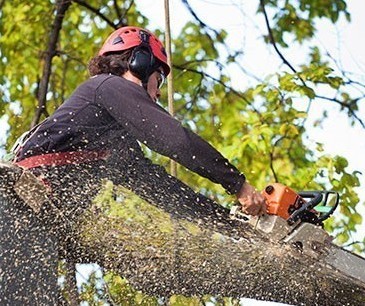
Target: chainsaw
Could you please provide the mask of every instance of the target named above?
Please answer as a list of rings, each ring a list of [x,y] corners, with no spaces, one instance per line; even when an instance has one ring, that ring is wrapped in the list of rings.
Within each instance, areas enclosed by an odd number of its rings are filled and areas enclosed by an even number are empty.
[[[321,258],[327,263],[343,273],[363,282],[365,282],[365,270],[359,267],[364,267],[365,259],[358,255],[344,249],[334,244],[333,239],[324,229],[323,222],[331,216],[339,205],[340,195],[334,191],[306,191],[296,192],[290,188],[280,183],[274,183],[269,185],[262,191],[267,203],[267,215],[251,217],[242,213],[239,206],[233,206],[230,212],[233,219],[248,223],[256,230],[268,235],[272,239],[285,244],[291,244],[303,254],[316,258]]]

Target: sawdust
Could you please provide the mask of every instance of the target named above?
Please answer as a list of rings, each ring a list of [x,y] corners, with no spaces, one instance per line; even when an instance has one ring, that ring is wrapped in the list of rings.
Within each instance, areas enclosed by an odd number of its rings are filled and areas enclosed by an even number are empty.
[[[2,250],[0,277],[2,289],[0,295],[1,305],[6,305],[8,299],[24,304],[56,305],[59,301],[59,288],[57,284],[57,263],[59,256],[73,262],[97,262],[103,267],[126,277],[135,288],[153,296],[169,296],[174,294],[197,295],[209,294],[219,296],[246,297],[284,302],[299,305],[363,305],[365,290],[338,276],[334,277],[327,268],[323,267],[318,272],[316,263],[300,256],[296,250],[287,246],[283,247],[255,233],[247,226],[231,221],[225,211],[209,200],[195,193],[186,186],[166,174],[161,168],[151,167],[137,171],[128,178],[124,176],[118,181],[125,187],[117,188],[112,184],[104,188],[92,206],[91,201],[100,189],[101,178],[99,174],[105,171],[102,176],[111,177],[103,164],[96,167],[66,167],[59,169],[59,173],[49,173],[47,179],[57,175],[62,181],[53,180],[54,204],[61,211],[61,215],[55,215],[46,204],[37,215],[13,192],[12,187],[19,175],[17,171],[2,168],[0,194],[1,209],[0,238]]]

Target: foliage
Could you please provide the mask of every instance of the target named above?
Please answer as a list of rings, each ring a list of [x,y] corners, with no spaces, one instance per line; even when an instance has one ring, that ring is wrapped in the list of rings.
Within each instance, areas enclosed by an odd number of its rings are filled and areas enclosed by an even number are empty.
[[[357,99],[348,86],[350,82],[318,46],[312,45],[318,19],[325,19],[334,24],[342,17],[351,20],[345,1],[315,0],[296,1],[262,0],[256,14],[270,14],[272,37],[263,33],[266,42],[285,48],[294,43],[310,45],[307,60],[303,63],[295,63],[296,69],[283,69],[243,91],[232,88],[225,68],[239,61],[242,50],[232,50],[225,44],[226,32],[222,29],[214,31],[195,20],[188,22],[173,41],[174,49],[175,106],[178,118],[213,145],[246,174],[249,181],[261,189],[269,182],[276,181],[286,184],[297,190],[314,189],[332,189],[341,193],[341,210],[334,219],[326,223],[326,228],[336,236],[337,242],[344,245],[352,242],[351,235],[362,221],[362,216],[356,212],[359,199],[354,188],[359,186],[359,171],[348,172],[346,158],[325,155],[321,144],[307,137],[305,126],[307,112],[303,110],[303,104],[308,105],[317,100],[324,89],[331,93],[329,100],[339,105],[339,110],[347,113],[350,119],[356,121],[356,112],[361,99]],[[0,36],[0,91],[1,95],[0,114],[6,118],[11,127],[7,136],[7,147],[11,146],[17,137],[29,128],[37,108],[39,84],[43,76],[43,69],[48,50],[48,41],[56,11],[56,3],[61,5],[63,1],[42,1],[6,0],[1,2]],[[73,1],[66,13],[52,63],[52,73],[49,81],[46,107],[42,118],[50,114],[70,95],[77,85],[87,78],[86,68],[89,59],[95,55],[106,34],[113,30],[110,24],[137,24],[148,27],[148,21],[138,10],[138,1],[116,1],[118,9],[109,0],[97,1],[88,1],[88,6],[82,1]],[[231,205],[234,199],[226,194],[223,189],[179,166],[178,177],[188,184],[225,205]],[[116,285],[125,283],[120,277],[106,273],[105,281],[110,284],[112,293]],[[154,160],[167,166],[167,159],[146,150]],[[364,244],[357,244],[352,247],[360,252],[364,252]],[[134,298],[142,298],[130,288],[126,287]],[[176,305],[184,304],[183,297],[176,297]],[[92,296],[89,286],[84,295]]]
[[[336,23],[339,19],[341,15],[345,16],[347,20],[350,20],[350,15],[347,9],[346,1],[342,0],[337,1],[323,0],[289,1],[268,0],[266,1],[261,1],[267,3],[268,7],[273,8],[272,30],[275,41],[284,47],[289,47],[289,37],[297,42],[302,43],[313,37],[316,32],[316,19],[323,18],[329,19],[332,23]]]

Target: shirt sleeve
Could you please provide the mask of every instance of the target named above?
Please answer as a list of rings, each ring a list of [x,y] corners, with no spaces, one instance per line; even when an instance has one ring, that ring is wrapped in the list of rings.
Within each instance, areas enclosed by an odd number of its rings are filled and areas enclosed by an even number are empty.
[[[153,101],[142,87],[120,77],[111,77],[98,87],[96,94],[96,103],[104,106],[113,118],[138,140],[154,151],[169,157],[194,172],[210,180],[215,183],[221,184],[229,194],[234,194],[238,192],[245,181],[245,176],[241,173],[225,158],[213,147],[207,142],[190,130],[182,126],[180,122],[174,118],[160,106]]]

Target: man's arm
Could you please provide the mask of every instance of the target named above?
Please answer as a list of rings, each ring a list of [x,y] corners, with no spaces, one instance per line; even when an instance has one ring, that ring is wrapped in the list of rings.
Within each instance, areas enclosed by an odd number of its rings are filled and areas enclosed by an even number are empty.
[[[231,194],[242,195],[237,199],[245,199],[246,205],[255,199],[260,202],[260,196],[252,197],[252,194],[256,194],[256,191],[247,187],[252,186],[245,182],[245,176],[241,173],[211,145],[196,134],[182,126],[180,122],[175,119],[161,107],[152,101],[143,88],[120,77],[111,77],[97,90],[96,97],[96,102],[102,104],[117,121],[137,139],[146,145],[151,149],[163,155],[170,157],[187,168],[212,181],[220,184]],[[245,196],[246,192],[249,197]]]

